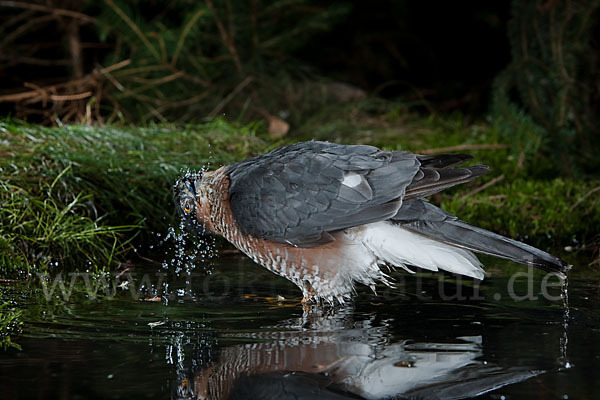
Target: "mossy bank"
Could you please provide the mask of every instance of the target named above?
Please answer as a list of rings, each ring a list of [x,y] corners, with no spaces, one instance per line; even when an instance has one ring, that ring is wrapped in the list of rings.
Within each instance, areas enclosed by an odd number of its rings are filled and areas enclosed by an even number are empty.
[[[520,157],[518,151],[505,143],[494,123],[465,124],[460,116],[426,119],[409,116],[391,108],[373,118],[367,118],[362,108],[339,111],[334,123],[320,123],[318,116],[290,136],[280,140],[271,139],[259,124],[239,126],[219,120],[202,124],[179,126],[164,125],[141,127],[98,127],[73,125],[48,128],[8,119],[0,121],[0,273],[4,277],[32,269],[77,269],[106,270],[125,260],[138,244],[154,240],[152,232],[163,233],[178,222],[172,201],[171,187],[176,178],[189,169],[213,168],[263,152],[287,143],[313,138],[352,143],[374,144],[389,149],[405,149],[432,153],[447,151],[467,152],[477,156],[476,162],[490,165],[493,171],[486,177],[438,196],[432,200],[464,219],[486,228],[536,243],[563,247],[592,242],[600,224],[599,180],[572,180],[554,177],[550,160]],[[346,113],[352,113],[355,122]]]

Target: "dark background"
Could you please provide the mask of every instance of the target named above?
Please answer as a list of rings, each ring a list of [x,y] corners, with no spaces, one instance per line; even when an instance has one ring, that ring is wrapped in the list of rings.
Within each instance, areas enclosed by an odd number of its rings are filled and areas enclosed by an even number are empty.
[[[558,161],[560,173],[571,176],[599,171],[600,131],[599,16],[600,0],[572,0],[416,1],[402,0],[350,1],[298,0],[246,1],[210,0],[200,1],[106,0],[102,2],[66,0],[34,1],[26,2],[0,1],[0,114],[48,125],[71,122],[91,124],[166,122],[193,123],[220,116],[242,122],[259,120],[291,126],[291,134],[312,116],[333,105],[376,99],[394,102],[408,112],[424,115],[458,113],[474,118],[492,118],[504,136],[529,157],[539,151]]]
[[[389,99],[422,97],[440,106],[442,110],[460,110],[479,113],[486,112],[493,79],[510,61],[510,47],[506,29],[510,14],[510,2],[505,0],[448,2],[442,1],[407,1],[377,0],[372,2],[354,1],[338,2],[337,6],[345,8],[345,15],[328,21],[325,27],[297,46],[292,37],[289,54],[278,54],[279,61],[314,76],[325,77],[351,84],[369,93]],[[70,18],[63,18],[55,21],[45,21],[30,27],[16,41],[17,47],[37,48],[30,57],[19,57],[18,49],[9,51],[2,57],[0,68],[1,89],[2,93],[14,93],[22,89],[23,82],[33,82],[40,85],[55,83],[72,77],[76,74],[70,62],[68,37]],[[104,28],[83,23],[79,28],[84,73],[89,73],[99,64],[103,64],[115,50],[119,31],[126,30],[127,26],[111,26],[114,32],[103,39]],[[137,4],[139,13],[148,21],[163,19],[174,25],[182,25],[183,14],[155,1],[133,1],[121,3]],[[60,9],[74,9],[91,16],[101,16],[105,5],[86,2],[53,1],[49,3]],[[10,17],[22,15],[27,9],[3,8],[5,26]],[[336,6],[329,1],[310,2],[314,12]],[[2,102],[2,113],[9,114],[13,105]],[[23,29],[34,16],[19,22],[18,29]],[[285,30],[285,22],[279,28]]]
[[[404,95],[415,96],[417,92],[431,100],[443,104],[447,110],[457,108],[467,111],[486,111],[493,79],[510,61],[510,48],[506,28],[510,13],[510,1],[465,1],[461,2],[425,1],[390,1],[381,0],[372,2],[355,2],[348,18],[336,25],[332,31],[318,35],[313,42],[298,50],[297,56],[335,79],[348,82],[389,99]]]

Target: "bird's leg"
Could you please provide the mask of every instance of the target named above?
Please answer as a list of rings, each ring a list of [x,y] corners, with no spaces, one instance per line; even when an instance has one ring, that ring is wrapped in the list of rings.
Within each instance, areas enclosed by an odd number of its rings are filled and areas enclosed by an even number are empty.
[[[302,302],[303,306],[308,305],[312,300],[316,298],[316,294],[310,283],[306,280],[304,280],[303,283],[303,297]]]
[[[303,298],[301,305],[302,305],[303,313],[307,313],[310,312],[311,308],[309,301],[304,301],[304,299]]]

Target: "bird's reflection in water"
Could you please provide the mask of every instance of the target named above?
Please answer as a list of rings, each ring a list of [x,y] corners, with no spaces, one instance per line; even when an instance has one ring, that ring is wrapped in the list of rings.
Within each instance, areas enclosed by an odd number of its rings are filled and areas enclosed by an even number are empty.
[[[482,361],[481,336],[457,338],[446,343],[426,343],[409,340],[392,340],[386,321],[374,322],[374,315],[367,315],[360,321],[353,321],[354,314],[350,307],[333,311],[314,309],[307,312],[300,318],[285,321],[273,327],[265,327],[264,332],[249,334],[235,334],[236,338],[247,338],[251,344],[238,345],[222,348],[213,362],[194,372],[193,376],[185,380],[185,388],[179,385],[176,397],[203,399],[345,399],[356,398],[375,399],[395,397],[452,399],[473,397],[508,384],[524,380],[543,372],[523,367],[500,368]]]

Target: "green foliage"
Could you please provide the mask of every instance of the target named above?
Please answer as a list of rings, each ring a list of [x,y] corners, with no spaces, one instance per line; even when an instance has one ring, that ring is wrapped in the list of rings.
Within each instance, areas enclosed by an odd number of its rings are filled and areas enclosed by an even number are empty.
[[[50,186],[43,183],[36,194],[29,193],[24,189],[4,181],[0,181],[0,231],[0,251],[2,255],[2,264],[28,268],[31,265],[82,267],[90,265],[98,266],[111,265],[114,258],[128,249],[128,241],[118,234],[133,230],[136,226],[104,226],[102,219],[90,216],[90,207],[93,203],[92,196],[79,193],[69,199],[65,198],[61,199],[53,192],[54,186],[60,181],[60,174]]]
[[[592,36],[600,5],[600,1],[567,0],[543,3],[524,0],[512,0],[512,16],[508,29],[513,62],[496,78],[492,108],[496,125],[510,142],[517,153],[523,153],[527,162],[540,151],[554,159],[555,169],[570,176],[600,171],[600,165],[597,155],[600,150],[598,109],[600,95],[597,89],[598,85],[597,65],[599,61],[597,49],[593,47]]]
[[[6,350],[9,348],[15,348],[21,351],[21,347],[16,343],[12,341],[11,334],[19,333],[22,323],[21,321],[22,311],[16,309],[10,306],[9,302],[4,302],[0,304],[0,348]],[[0,301],[3,299],[0,295]]]

